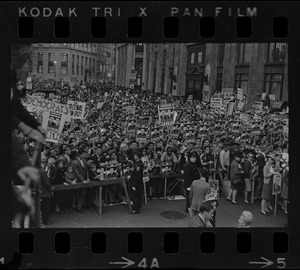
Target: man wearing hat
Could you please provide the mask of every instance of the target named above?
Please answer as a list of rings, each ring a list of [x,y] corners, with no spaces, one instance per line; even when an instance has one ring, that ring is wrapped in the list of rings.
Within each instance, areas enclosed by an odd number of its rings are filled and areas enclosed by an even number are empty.
[[[197,154],[193,151],[188,153],[188,162],[183,166],[184,176],[184,181],[185,195],[186,201],[185,212],[188,212],[188,208],[190,207],[189,194],[192,182],[195,180],[200,179],[200,176],[198,168],[196,162],[197,158]]]
[[[208,202],[209,202],[214,210],[213,215],[210,221],[210,223],[214,226],[212,227],[216,227],[216,208],[217,208],[219,204],[218,202],[218,198],[213,195],[215,194],[211,193],[210,193],[205,196],[205,201],[204,199],[203,203]]]

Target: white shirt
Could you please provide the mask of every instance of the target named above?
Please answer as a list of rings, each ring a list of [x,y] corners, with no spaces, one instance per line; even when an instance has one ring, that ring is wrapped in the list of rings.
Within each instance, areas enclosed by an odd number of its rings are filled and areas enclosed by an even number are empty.
[[[220,162],[223,169],[225,169],[225,165],[229,166],[230,164],[230,152],[228,151],[225,152],[224,149],[220,152]]]

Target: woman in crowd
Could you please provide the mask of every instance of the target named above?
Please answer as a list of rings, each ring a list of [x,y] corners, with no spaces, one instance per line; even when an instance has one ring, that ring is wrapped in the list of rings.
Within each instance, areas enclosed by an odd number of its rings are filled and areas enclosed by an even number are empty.
[[[267,155],[267,162],[263,169],[264,177],[262,196],[261,207],[261,214],[266,215],[270,212],[268,211],[273,209],[271,208],[270,207],[270,200],[272,200],[272,197],[273,175],[278,173],[274,170],[274,166],[275,158],[273,155]]]
[[[253,214],[249,211],[243,211],[238,221],[238,228],[250,228],[250,227],[253,222]]]
[[[244,173],[242,169],[241,163],[242,153],[240,152],[236,152],[234,155],[234,159],[231,163],[230,168],[230,174],[231,186],[231,190],[229,194],[228,195],[227,200],[231,200],[231,194],[232,196],[232,202],[233,204],[237,204],[236,199],[237,193],[240,188],[241,190],[242,180],[242,174]]]
[[[287,163],[285,163],[283,164],[284,168],[283,171],[282,188],[281,196],[283,200],[283,202],[282,209],[283,209],[285,214],[287,215],[288,213],[288,201],[289,197],[288,194],[289,176],[289,167]]]
[[[62,191],[58,191],[54,193],[54,197],[56,210],[57,213],[61,213],[61,211],[66,212],[64,213],[69,213],[69,211],[67,208],[66,201],[68,201],[68,191],[64,191],[66,190]],[[64,160],[60,158],[56,160],[57,173],[56,178],[54,185],[60,185],[65,184],[63,185],[68,185],[68,184],[65,180],[65,171]]]
[[[73,167],[71,163],[70,162],[67,166],[65,173],[65,180],[66,186],[71,185],[76,185],[77,181],[77,180]],[[66,208],[69,212],[73,212],[73,211],[75,208],[74,202],[76,194],[73,189],[68,191],[69,195],[68,198],[66,202]]]

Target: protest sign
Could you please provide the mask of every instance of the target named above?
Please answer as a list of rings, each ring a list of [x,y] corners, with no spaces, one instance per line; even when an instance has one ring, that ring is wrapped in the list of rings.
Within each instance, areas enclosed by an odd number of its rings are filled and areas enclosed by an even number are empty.
[[[206,102],[209,103],[210,99],[210,86],[206,85],[204,85],[203,88],[202,102]]]
[[[61,134],[66,120],[67,115],[65,115],[61,113],[53,111],[44,111],[43,114],[42,126],[47,132],[46,142],[47,141],[57,143],[58,143],[61,138]]]
[[[222,98],[211,98],[210,104],[211,108],[215,108],[216,109],[221,107],[222,105]]]
[[[147,141],[148,129],[149,128],[139,127],[137,128],[136,137],[136,141],[140,143],[142,142],[146,142]]]
[[[240,100],[238,103],[237,110],[242,111],[244,107],[245,103]]]
[[[243,100],[243,89],[239,88],[237,90],[237,99],[239,100]]]
[[[281,193],[282,185],[282,175],[280,173],[273,175],[273,180],[272,195],[280,194]]]
[[[28,95],[27,95],[25,100],[24,101],[24,105],[28,108],[32,108],[30,109],[36,108],[36,111],[38,111],[42,109],[45,111],[50,111],[60,113],[64,115],[68,115],[70,110],[69,111],[69,107],[65,104],[58,103],[48,100],[41,98]]]
[[[133,114],[134,116],[135,112],[136,106],[128,106],[124,109],[126,110],[126,114]]]
[[[170,126],[174,124],[174,118],[175,114],[174,109],[174,105],[172,104],[166,104],[158,106],[159,122],[160,123],[164,126]]]
[[[263,107],[263,102],[257,101],[255,101],[253,105],[254,112],[255,111],[262,111]]]
[[[86,104],[85,102],[72,101],[68,101],[68,103],[67,104],[70,110],[70,118],[77,119],[83,119],[85,114],[85,110]]]
[[[98,102],[97,105],[97,109],[101,109],[104,104],[104,102]]]
[[[222,88],[222,92],[221,95],[223,98],[223,104],[227,105],[229,102],[230,98],[233,93],[234,89],[232,88]]]
[[[251,116],[248,114],[242,114],[241,112],[240,116],[241,122],[246,126],[251,126]]]

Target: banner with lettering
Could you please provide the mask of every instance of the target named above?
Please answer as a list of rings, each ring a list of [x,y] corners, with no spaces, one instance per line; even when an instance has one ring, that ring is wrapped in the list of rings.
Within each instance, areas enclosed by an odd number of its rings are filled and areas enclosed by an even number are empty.
[[[211,108],[215,108],[216,109],[221,107],[222,105],[222,98],[211,98],[210,105]]]
[[[51,142],[58,143],[61,138],[61,136],[64,125],[66,121],[67,115],[63,114],[59,112],[51,111],[44,111],[41,119],[43,128],[47,131],[47,134],[46,141]]]
[[[159,123],[160,123],[164,126],[169,126],[173,125],[175,120],[174,118],[175,114],[174,109],[174,105],[172,104],[164,104],[159,106],[158,105]]]
[[[86,103],[84,102],[72,101],[68,101],[68,103],[67,104],[70,110],[70,118],[77,119],[83,119],[85,114]]]
[[[263,107],[263,102],[257,101],[255,101],[253,105],[254,112],[255,111],[262,111]]]
[[[63,104],[55,102],[38,97],[27,95],[26,98],[23,103],[26,107],[31,109],[32,110],[39,111],[41,110],[46,111],[50,111],[60,113],[67,116],[68,115],[70,111],[69,107],[65,104]]]
[[[209,103],[210,99],[210,86],[206,85],[204,85],[203,88],[202,102],[206,102]]]
[[[221,95],[223,98],[223,104],[227,105],[229,102],[230,98],[233,93],[234,89],[232,88],[222,88],[222,92]]]

